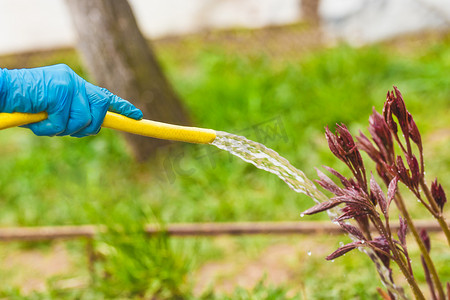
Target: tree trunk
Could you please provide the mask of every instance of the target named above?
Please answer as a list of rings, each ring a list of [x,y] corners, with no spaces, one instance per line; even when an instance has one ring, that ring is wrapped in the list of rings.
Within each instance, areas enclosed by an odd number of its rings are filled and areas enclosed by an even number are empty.
[[[319,6],[319,1],[321,0],[301,0],[301,6],[302,16],[305,21],[309,24],[314,27],[316,27],[320,25]]]
[[[78,47],[85,61],[87,67],[97,84],[130,101],[142,110],[145,118],[174,124],[189,125],[189,119],[185,109],[163,73],[152,50],[143,36],[138,27],[132,11],[127,0],[65,0],[71,11],[73,21],[79,36]],[[137,160],[142,161],[150,157],[158,147],[165,145],[170,142],[128,134],[124,135]]]

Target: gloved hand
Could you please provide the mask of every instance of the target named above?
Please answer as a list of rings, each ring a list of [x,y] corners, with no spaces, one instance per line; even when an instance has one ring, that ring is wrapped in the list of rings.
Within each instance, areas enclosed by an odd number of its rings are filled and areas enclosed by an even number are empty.
[[[48,112],[48,119],[40,122],[23,126],[31,129],[38,136],[61,136],[68,135],[76,137],[82,137],[97,134],[108,110],[121,114],[134,119],[139,119],[143,117],[142,112],[130,103],[113,94],[107,90],[96,86],[84,80],[66,65],[61,64],[52,66],[31,69],[9,70],[0,68],[0,112],[13,112],[36,113],[44,111]]]

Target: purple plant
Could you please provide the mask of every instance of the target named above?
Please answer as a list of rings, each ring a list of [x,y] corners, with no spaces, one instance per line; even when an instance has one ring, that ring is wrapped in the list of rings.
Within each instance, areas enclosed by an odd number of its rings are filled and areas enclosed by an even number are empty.
[[[445,191],[435,178],[430,189],[425,180],[422,139],[413,117],[408,111],[400,91],[394,85],[394,91],[388,92],[382,115],[374,109],[369,119],[369,130],[371,140],[360,132],[355,141],[346,126],[337,124],[335,134],[325,127],[325,135],[331,152],[350,169],[352,177],[347,178],[332,168],[324,168],[340,181],[341,185],[337,184],[325,174],[317,170],[319,178],[316,183],[334,195],[329,200],[318,204],[307,210],[302,214],[311,215],[342,205],[339,216],[334,220],[353,238],[353,242],[340,247],[325,259],[332,260],[341,256],[354,249],[367,247],[373,250],[388,270],[392,281],[392,271],[391,264],[396,264],[406,279],[416,299],[425,299],[413,275],[413,268],[409,257],[406,240],[407,231],[411,232],[420,249],[422,263],[432,299],[441,300],[450,299],[450,283],[447,283],[447,299],[444,289],[430,255],[430,240],[425,230],[418,232],[408,211],[398,187],[399,182],[405,185],[427,210],[439,223],[450,245],[450,232],[443,215],[443,208],[446,202]],[[386,195],[371,172],[369,181],[360,150],[366,152],[376,165],[376,172],[387,187]],[[398,207],[400,215],[399,229],[395,237],[391,229],[389,209],[393,202]],[[379,293],[385,298],[396,299],[390,291]],[[396,153],[395,143],[400,151]]]

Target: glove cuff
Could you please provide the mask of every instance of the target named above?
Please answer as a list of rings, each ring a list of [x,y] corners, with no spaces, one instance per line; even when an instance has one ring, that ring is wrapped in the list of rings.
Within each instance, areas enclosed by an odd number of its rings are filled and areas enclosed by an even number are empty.
[[[4,71],[1,67],[0,69],[0,94],[4,91],[2,91],[4,79]]]
[[[2,112],[4,106],[4,102],[6,97],[7,90],[6,92],[6,75],[7,69],[4,69],[0,68],[0,112]]]

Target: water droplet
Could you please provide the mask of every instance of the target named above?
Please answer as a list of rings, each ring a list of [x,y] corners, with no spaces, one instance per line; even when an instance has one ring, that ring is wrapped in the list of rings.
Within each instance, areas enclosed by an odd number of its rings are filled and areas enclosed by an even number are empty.
[[[333,260],[335,259],[331,260],[332,264],[335,260]]]
[[[339,244],[340,247],[344,246],[344,242],[340,241]]]
[[[312,254],[311,250],[310,252],[309,250],[307,253],[308,256],[311,256]]]
[[[366,242],[363,240],[362,239],[361,244],[364,244]]]
[[[300,217],[304,217],[305,215],[306,214],[302,213],[301,212]]]

